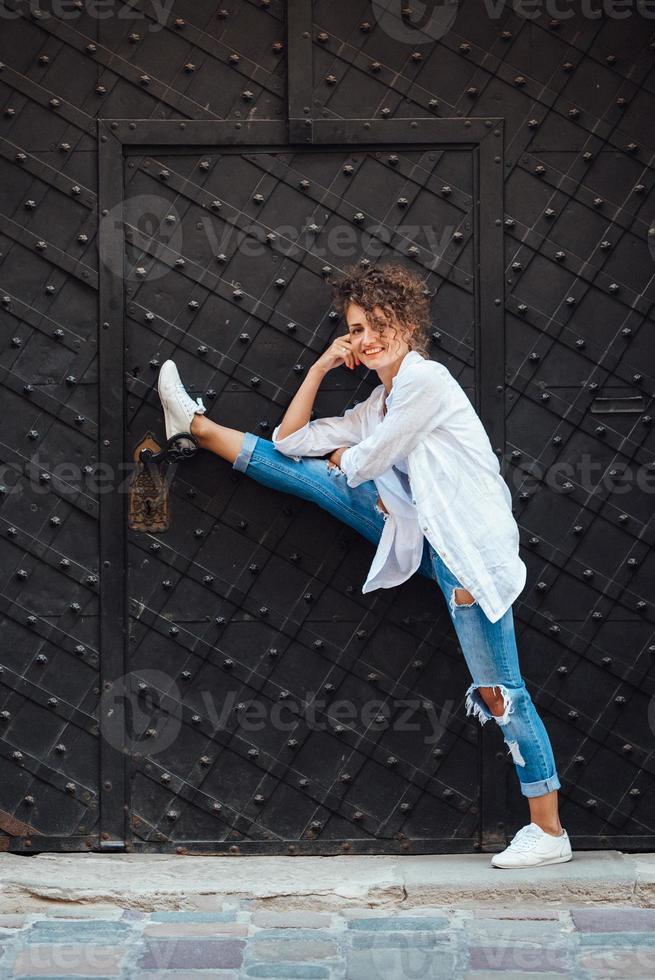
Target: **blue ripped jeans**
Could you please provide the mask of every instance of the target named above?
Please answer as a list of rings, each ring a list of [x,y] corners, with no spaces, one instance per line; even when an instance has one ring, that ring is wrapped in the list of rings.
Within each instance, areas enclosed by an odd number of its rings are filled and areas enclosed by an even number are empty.
[[[511,607],[497,623],[491,623],[476,601],[467,604],[455,604],[455,588],[464,588],[425,538],[422,561],[418,572],[437,581],[446,599],[450,615],[473,682],[466,692],[466,714],[477,716],[482,725],[493,717],[500,727],[515,766],[522,795],[536,798],[560,787],[552,749],[547,732],[521,676]],[[275,449],[272,441],[246,431],[241,449],[233,464],[235,470],[245,473],[260,483],[315,503],[377,545],[387,516],[377,505],[378,493],[374,481],[366,481],[355,488],[348,486],[345,474],[325,458],[286,456]],[[503,716],[492,714],[479,692],[478,687],[498,688],[503,700]]]

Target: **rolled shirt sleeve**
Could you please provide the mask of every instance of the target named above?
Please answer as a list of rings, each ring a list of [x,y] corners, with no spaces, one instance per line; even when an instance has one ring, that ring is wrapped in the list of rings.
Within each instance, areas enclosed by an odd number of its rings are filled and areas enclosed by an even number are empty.
[[[370,435],[362,441],[346,450],[341,456],[340,467],[346,476],[348,485],[353,488],[366,481],[378,477],[408,455],[427,434],[443,422],[449,410],[448,392],[439,371],[433,369],[431,362],[425,360],[396,376],[387,404],[387,414]]]
[[[343,415],[312,420],[286,437],[278,438],[281,423],[274,428],[272,435],[272,441],[276,449],[285,455],[302,456],[322,456],[337,448],[354,446],[362,440],[365,429],[363,422],[367,408],[368,399],[354,407],[346,410]]]

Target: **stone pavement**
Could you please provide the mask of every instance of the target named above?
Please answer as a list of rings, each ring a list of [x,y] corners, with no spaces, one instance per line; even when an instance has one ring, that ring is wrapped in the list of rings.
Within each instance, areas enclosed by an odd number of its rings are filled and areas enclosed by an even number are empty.
[[[189,908],[188,901],[196,896],[266,899],[270,907],[280,900],[287,909],[295,904],[318,911],[338,911],[350,904],[396,907],[460,905],[464,902],[560,901],[566,903],[607,902],[655,906],[655,854],[628,854],[618,851],[574,851],[571,862],[542,867],[538,871],[495,869],[490,866],[491,854],[411,855],[258,856],[252,855],[220,857],[198,854],[84,853],[0,854],[0,912],[39,910],[53,901],[113,903],[143,911]]]
[[[285,857],[70,853],[32,855],[0,854],[0,978],[151,978],[159,980],[278,978],[282,980],[430,980],[434,978],[550,978],[566,976],[582,980],[655,978],[655,854],[629,855],[621,852],[575,851],[571,862],[531,870],[509,871],[489,867],[490,854],[469,855]]]
[[[0,916],[0,974],[3,978],[106,977],[188,980],[205,977],[245,980],[249,978],[325,978],[329,980],[426,980],[433,978],[502,978],[506,980],[572,977],[581,980],[604,980],[608,978],[650,978],[655,977],[655,910],[628,906],[563,908],[550,906],[454,908],[450,907],[421,907],[405,911],[351,907],[340,912],[259,909],[255,900],[227,901],[213,910],[141,912],[135,910],[80,908]]]

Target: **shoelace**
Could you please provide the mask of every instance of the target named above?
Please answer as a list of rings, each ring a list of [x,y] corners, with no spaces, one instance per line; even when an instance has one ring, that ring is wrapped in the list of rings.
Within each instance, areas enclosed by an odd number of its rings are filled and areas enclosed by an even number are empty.
[[[184,386],[181,382],[178,382],[176,386],[177,391],[181,396],[189,398],[191,397],[186,390]],[[198,407],[205,411],[206,410],[201,397],[197,397],[195,400]]]
[[[510,845],[512,849],[519,852],[527,850],[541,837],[539,831],[527,824],[517,832]]]

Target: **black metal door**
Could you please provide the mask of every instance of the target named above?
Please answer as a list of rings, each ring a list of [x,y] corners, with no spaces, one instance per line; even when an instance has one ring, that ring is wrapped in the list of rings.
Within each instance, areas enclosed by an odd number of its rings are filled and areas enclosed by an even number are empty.
[[[0,825],[7,850],[182,848],[232,852],[439,851],[495,848],[524,805],[499,732],[464,719],[465,668],[439,591],[419,576],[389,594],[360,595],[373,548],[318,509],[258,486],[207,453],[171,469],[169,528],[162,532],[128,530],[128,494],[135,451],[146,436],[164,437],[155,388],[158,362],[173,355],[194,392],[226,423],[269,437],[305,370],[334,334],[325,275],[357,255],[398,258],[421,270],[435,295],[434,355],[457,375],[483,419],[513,494],[529,581],[514,608],[524,677],[551,734],[562,782],[562,817],[575,846],[652,849],[652,492],[652,166],[649,22],[637,8],[624,18],[538,9],[536,18],[497,4],[428,5],[423,14],[380,2],[275,4],[248,0],[221,11],[212,3],[118,3],[105,18],[89,5],[41,5],[31,12],[7,0],[0,7],[0,112],[3,473],[0,506],[3,544]],[[374,378],[354,382],[334,373],[317,400],[316,414],[334,414],[366,395]],[[335,228],[347,229],[352,254],[337,254]],[[382,706],[367,726],[361,712],[377,698]],[[352,704],[351,718],[330,717],[338,702]],[[260,729],[247,714],[250,701],[261,705]]]
[[[330,516],[288,495],[273,494],[206,453],[177,472],[171,487],[171,527],[158,537],[138,527],[130,533],[128,558],[131,613],[129,668],[160,706],[135,757],[130,779],[135,849],[157,844],[267,851],[382,850],[406,842],[415,850],[434,851],[473,846],[479,824],[478,731],[454,711],[467,682],[443,599],[432,583],[414,581],[394,595],[361,596],[361,585],[375,549]],[[191,390],[202,395],[223,423],[267,438],[307,368],[324,349],[337,328],[325,279],[349,257],[390,258],[416,263],[439,298],[439,319],[456,325],[446,338],[435,328],[433,345],[476,401],[476,325],[480,236],[493,266],[493,238],[498,238],[500,171],[493,155],[502,145],[500,128],[428,121],[417,130],[392,124],[386,134],[369,127],[367,141],[380,143],[365,149],[355,125],[339,127],[340,146],[289,149],[260,146],[274,134],[252,123],[244,134],[229,124],[186,127],[183,147],[169,123],[139,124],[106,134],[117,155],[123,138],[125,184],[126,363],[129,389],[125,459],[162,425],[154,383],[162,360],[173,356]],[[370,391],[370,379],[351,380],[344,371],[325,381],[316,412],[336,415]],[[487,344],[502,382],[502,325],[498,316],[483,316]],[[178,144],[150,153],[144,146],[164,140]],[[478,214],[479,182],[484,182],[487,207]],[[496,395],[496,427],[502,429],[502,398]],[[187,143],[205,139],[212,144],[190,153]],[[151,230],[138,228],[146,210],[153,217]],[[488,389],[494,366],[488,358],[484,375]]]

